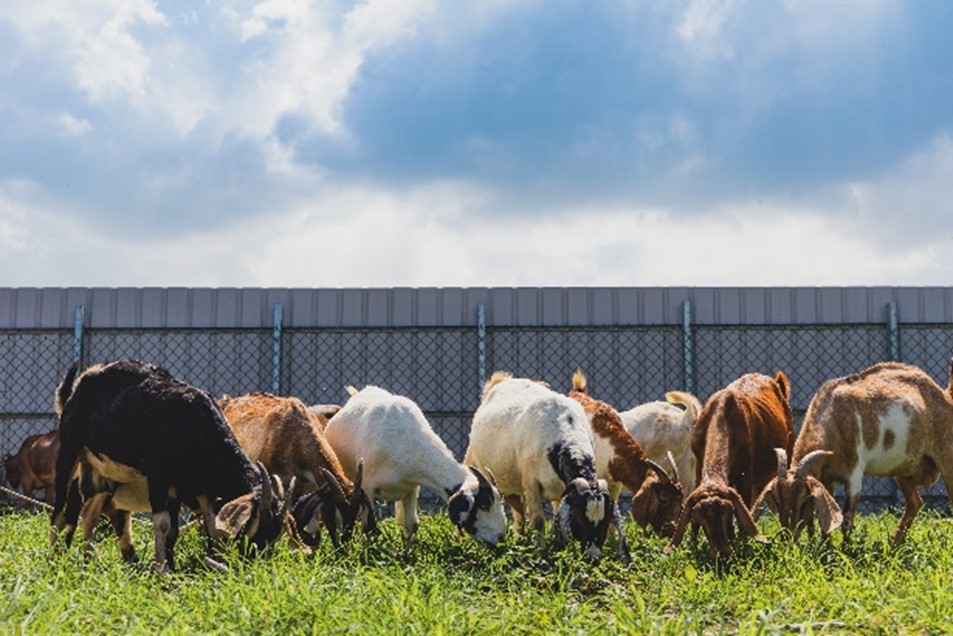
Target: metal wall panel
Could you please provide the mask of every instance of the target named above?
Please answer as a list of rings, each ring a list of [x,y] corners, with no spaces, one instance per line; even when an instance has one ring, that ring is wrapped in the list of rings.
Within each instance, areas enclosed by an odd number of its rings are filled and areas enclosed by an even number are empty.
[[[681,323],[682,302],[691,300],[696,324],[881,324],[885,318],[884,308],[888,302],[897,302],[899,321],[909,324],[953,322],[953,288],[862,287],[856,288],[472,288],[310,289],[62,288],[0,288],[0,328],[72,328],[75,307],[82,304],[87,310],[87,328],[250,328],[271,326],[274,303],[282,303],[287,327],[326,327],[475,326],[477,304],[486,302],[488,324],[503,326],[565,326],[676,325]]]

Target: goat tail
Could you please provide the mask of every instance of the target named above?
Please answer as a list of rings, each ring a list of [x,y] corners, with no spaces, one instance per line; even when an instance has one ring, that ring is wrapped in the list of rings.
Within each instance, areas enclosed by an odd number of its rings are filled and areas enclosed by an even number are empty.
[[[582,373],[581,369],[577,368],[572,377],[572,391],[579,392],[584,394],[587,393],[587,381],[586,376]]]
[[[701,401],[694,394],[684,391],[670,391],[665,393],[666,401],[672,404],[679,404],[685,407],[686,413],[693,423],[702,409]]]
[[[78,361],[72,363],[59,386],[58,386],[55,394],[54,409],[58,417],[61,416],[66,404],[73,393],[74,386],[79,365]]]

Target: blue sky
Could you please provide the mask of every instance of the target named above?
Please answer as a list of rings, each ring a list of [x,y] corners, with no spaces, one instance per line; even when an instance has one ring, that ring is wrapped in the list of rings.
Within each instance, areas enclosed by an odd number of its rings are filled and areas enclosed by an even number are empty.
[[[0,7],[0,286],[172,286],[817,285],[947,285],[953,278],[953,168],[953,2],[692,0],[597,3],[490,0],[474,4],[425,0],[350,2],[251,1],[151,2],[144,0],[7,0]]]

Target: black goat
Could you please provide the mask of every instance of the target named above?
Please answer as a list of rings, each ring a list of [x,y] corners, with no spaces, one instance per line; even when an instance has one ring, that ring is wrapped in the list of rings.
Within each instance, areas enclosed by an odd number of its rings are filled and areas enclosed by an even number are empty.
[[[83,497],[103,493],[115,504],[109,511],[125,560],[135,560],[129,524],[130,510],[151,510],[156,545],[153,566],[159,573],[173,568],[173,549],[178,533],[178,518],[181,504],[202,512],[210,544],[224,538],[243,538],[260,549],[280,536],[288,517],[281,487],[260,464],[256,467],[240,448],[221,411],[209,395],[172,377],[166,370],[139,361],[128,360],[92,367],[77,377],[75,364],[67,373],[57,390],[56,398],[61,444],[56,467],[55,502],[52,516],[51,545],[65,527],[68,546],[78,519]]]

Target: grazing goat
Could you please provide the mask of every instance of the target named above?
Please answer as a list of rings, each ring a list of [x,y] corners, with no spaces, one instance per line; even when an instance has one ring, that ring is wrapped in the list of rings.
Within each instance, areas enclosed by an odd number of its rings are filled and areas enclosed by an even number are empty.
[[[496,372],[485,384],[481,403],[474,415],[465,462],[488,468],[496,477],[498,485],[513,510],[514,526],[520,528],[525,511],[533,528],[542,534],[545,524],[543,500],[553,501],[554,536],[563,544],[573,536],[590,556],[599,556],[607,536],[609,525],[614,524],[618,531],[621,557],[628,562],[629,558],[619,510],[609,493],[606,481],[597,478],[593,434],[583,407],[576,401],[553,391],[539,382],[514,377],[504,372]]]
[[[27,436],[17,453],[4,459],[6,479],[13,489],[21,488],[25,495],[32,496],[33,490],[44,489],[44,501],[49,504],[53,503],[56,458],[60,445],[58,429],[43,434]]]
[[[758,531],[748,508],[777,471],[775,448],[791,449],[794,439],[793,417],[789,403],[790,383],[782,371],[775,378],[753,373],[742,376],[709,398],[693,427],[692,448],[698,462],[696,489],[688,496],[673,537],[664,550],[668,553],[681,542],[687,523],[691,521],[695,533],[699,526],[704,530],[711,555],[728,556],[734,535],[733,516],[743,532],[761,542],[767,541]]]
[[[326,427],[329,420],[342,408],[341,405],[333,404],[315,404],[307,407],[308,409],[315,417],[314,421],[317,425],[319,430],[323,432]]]
[[[271,477],[260,463],[256,466],[241,449],[219,408],[209,395],[172,377],[166,370],[139,361],[127,360],[89,368],[77,378],[75,364],[67,373],[56,392],[61,444],[56,466],[55,501],[51,519],[51,545],[65,529],[65,543],[69,546],[80,512],[83,495],[106,493],[116,507],[112,520],[125,561],[136,560],[130,532],[130,511],[150,509],[156,545],[152,567],[159,573],[174,568],[173,550],[178,533],[178,518],[181,505],[201,510],[210,544],[225,538],[243,538],[258,549],[276,540],[285,527],[287,515],[280,481]]]
[[[693,424],[702,408],[700,401],[692,394],[680,391],[670,391],[665,394],[666,401],[654,401],[639,405],[619,414],[625,427],[649,458],[664,466],[669,452],[673,457],[684,493],[692,493],[696,484],[696,460],[691,448],[691,433]]]
[[[317,545],[320,537],[320,524],[324,524],[335,547],[349,541],[356,521],[361,520],[365,531],[370,532],[374,529],[373,509],[359,482],[353,483],[346,477],[337,456],[325,437],[317,416],[297,398],[276,396],[268,393],[257,392],[238,397],[223,396],[219,404],[240,445],[252,461],[261,461],[270,473],[281,478],[288,492],[289,501],[297,502],[291,512],[306,544]],[[291,483],[294,480],[301,492],[292,492]],[[297,496],[307,491],[314,494],[301,499]]]
[[[904,496],[905,508],[892,540],[900,541],[923,505],[918,486],[928,490],[942,474],[948,496],[953,496],[953,364],[951,360],[949,385],[944,390],[925,372],[914,366],[893,362],[877,364],[859,373],[825,382],[812,398],[793,451],[791,468],[781,473],[766,489],[762,497],[778,514],[783,525],[796,533],[806,526],[812,532],[815,512],[824,536],[842,524],[845,539],[849,538],[861,493],[862,480],[865,475],[894,478]],[[830,494],[834,484],[844,484],[846,501],[842,514]]]
[[[679,482],[677,470],[672,460],[673,472],[671,476],[657,463],[646,457],[642,449],[625,428],[616,410],[611,405],[588,396],[586,377],[582,372],[577,370],[572,377],[572,390],[568,395],[583,406],[593,431],[596,472],[599,477],[606,479],[610,494],[616,502],[623,486],[633,494],[631,512],[636,523],[643,528],[650,525],[657,533],[670,537],[682,508],[683,492]]]
[[[360,391],[348,386],[351,397],[338,413],[331,418],[325,430],[326,438],[337,453],[346,473],[351,476],[356,473],[361,457],[364,465],[363,488],[371,498],[394,503],[397,521],[401,524],[406,545],[411,545],[418,526],[418,493],[421,486],[433,491],[447,504],[449,517],[458,529],[493,546],[505,537],[506,519],[500,493],[480,470],[459,463],[446,445],[432,429],[418,405],[406,397],[395,395],[375,386],[366,386]]]

